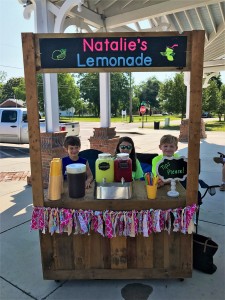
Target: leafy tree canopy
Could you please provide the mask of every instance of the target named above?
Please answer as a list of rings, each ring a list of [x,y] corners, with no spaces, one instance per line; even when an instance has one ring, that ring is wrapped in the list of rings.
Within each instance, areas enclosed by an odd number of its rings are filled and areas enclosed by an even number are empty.
[[[116,116],[120,113],[122,109],[129,109],[130,77],[130,73],[111,73],[111,79],[110,83],[111,91],[111,110],[112,114]],[[99,79],[99,73],[84,73],[79,75],[78,76],[78,83],[80,87],[81,98],[88,103],[89,103],[89,107],[97,118],[100,114],[100,102]]]
[[[214,113],[218,113],[220,110],[220,104],[221,100],[220,98],[221,96],[219,88],[216,81],[215,80],[211,80],[209,86],[205,89],[203,91],[202,110],[208,112]]]
[[[163,84],[160,85],[160,88],[158,96],[159,98],[161,108],[165,111],[168,112],[179,114],[181,113],[181,117],[183,118],[185,114],[186,110],[186,87],[184,84],[184,78],[182,73],[180,74],[176,74],[173,80],[168,80]]]
[[[78,101],[80,97],[80,93],[78,88],[75,83],[74,79],[72,75],[68,73],[62,73],[58,74],[58,88],[59,108],[62,110],[66,110],[72,107],[75,108],[75,112],[77,110],[79,106],[79,102]],[[37,79],[38,93],[39,109],[44,112],[44,106],[43,85],[43,75],[39,74],[38,74]]]
[[[140,100],[140,104],[143,103],[145,103],[147,107],[149,104],[151,108],[159,108],[159,103],[157,98],[160,86],[160,81],[157,80],[155,76],[152,77],[150,77],[146,82],[142,82],[138,87],[137,92],[136,92],[138,97]]]
[[[16,99],[20,99],[25,101],[25,94],[24,79],[23,77],[19,77],[17,78],[12,78],[7,81],[3,86],[2,91],[2,97],[3,101],[8,99],[10,98],[14,98],[14,94]]]

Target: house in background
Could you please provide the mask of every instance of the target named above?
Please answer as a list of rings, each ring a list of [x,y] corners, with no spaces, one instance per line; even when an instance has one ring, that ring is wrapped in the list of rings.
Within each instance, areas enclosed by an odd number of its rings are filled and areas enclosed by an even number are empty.
[[[26,102],[18,99],[14,99],[14,98],[12,99],[8,99],[4,101],[1,104],[0,102],[0,107],[16,107],[20,108],[22,107],[26,107]]]
[[[8,99],[0,103],[0,107],[11,108],[11,107],[26,108],[26,101],[20,100],[21,99],[17,99],[11,98],[13,99]],[[74,115],[75,110],[72,106],[72,108],[65,110],[60,110],[59,113],[60,117],[73,117]],[[42,117],[44,116],[44,112],[40,112],[40,113]]]
[[[59,110],[59,113],[60,117],[73,117],[75,112],[75,109],[72,107],[66,110]]]

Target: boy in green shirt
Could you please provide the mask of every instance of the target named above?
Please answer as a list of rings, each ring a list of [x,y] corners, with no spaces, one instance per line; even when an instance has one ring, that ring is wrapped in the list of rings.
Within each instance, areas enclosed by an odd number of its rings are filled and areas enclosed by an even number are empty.
[[[172,135],[164,135],[160,140],[160,142],[159,149],[162,150],[162,154],[159,155],[153,158],[152,163],[152,174],[153,172],[154,176],[157,176],[157,172],[156,167],[159,161],[161,161],[165,156],[170,157],[179,157],[179,155],[174,152],[177,151],[178,147],[178,138]],[[158,185],[159,187],[164,185],[165,183],[161,180],[159,178]]]

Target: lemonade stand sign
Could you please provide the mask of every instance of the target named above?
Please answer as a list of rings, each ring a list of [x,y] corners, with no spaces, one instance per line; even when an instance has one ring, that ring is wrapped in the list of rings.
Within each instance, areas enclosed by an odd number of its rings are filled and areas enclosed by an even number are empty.
[[[173,157],[164,157],[157,165],[157,172],[160,178],[165,182],[171,181],[171,190],[166,194],[171,197],[178,197],[180,192],[176,191],[176,180],[181,181],[185,180],[187,176],[187,159],[182,156],[177,158]]]

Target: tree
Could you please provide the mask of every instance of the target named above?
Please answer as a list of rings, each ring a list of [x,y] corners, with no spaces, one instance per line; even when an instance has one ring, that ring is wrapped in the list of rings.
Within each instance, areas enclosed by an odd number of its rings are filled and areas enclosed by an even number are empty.
[[[15,91],[17,94],[18,92],[18,96],[24,97],[20,99],[23,100],[25,100],[25,92],[24,79],[23,77],[19,77],[17,78],[12,78],[7,81],[6,84],[3,85],[2,92],[2,96],[3,100],[9,99],[10,98],[16,97]]]
[[[16,99],[20,99],[21,100],[26,101],[26,95],[25,86],[25,82],[24,78],[21,78],[19,85],[15,87],[12,87],[14,94]]]
[[[43,112],[45,111],[44,106],[44,99],[43,84],[43,74],[37,74],[37,84],[38,100],[39,109],[42,113]]]
[[[129,92],[130,90],[129,77],[128,73],[111,73],[111,110],[112,114],[116,116],[120,113],[122,109],[129,109]],[[94,116],[99,117],[100,113],[100,103],[99,80],[99,73],[84,73],[79,76],[78,84],[80,85],[80,90],[81,96],[88,104],[89,109],[93,112]]]
[[[7,73],[3,71],[0,71],[0,103],[2,99],[3,88],[5,80],[7,76]]]
[[[150,105],[151,108],[159,108],[159,105],[158,98],[157,98],[160,86],[160,81],[157,80],[156,77],[152,76],[154,77],[150,77],[147,81],[140,84],[138,88],[137,96],[138,96],[140,100],[140,104],[142,103],[146,103],[146,105]]]
[[[75,109],[76,111],[77,107],[77,101],[78,101],[80,97],[80,93],[78,88],[75,83],[74,79],[72,75],[68,73],[62,73],[58,74],[58,88],[59,108],[62,110],[66,110],[72,107],[76,108]],[[40,111],[44,111],[44,104],[43,83],[43,75],[39,74],[38,73],[37,77],[38,99]]]
[[[220,90],[223,83],[222,84],[221,75],[220,73],[218,76],[215,76],[211,77],[209,81],[215,81],[219,89]]]
[[[208,87],[204,90],[203,97],[203,102],[202,106],[204,111],[215,113],[217,113],[218,115],[220,108],[219,109],[220,99],[220,92],[216,81],[215,80],[211,80]]]
[[[225,85],[223,84],[220,89],[220,100],[218,109],[220,113],[218,114],[219,116],[219,121],[221,121],[222,113],[224,116],[224,122],[225,120]]]
[[[159,95],[158,95],[161,107],[164,111],[180,114],[181,112],[181,117],[182,119],[185,115],[186,109],[186,87],[184,83],[184,78],[183,73],[179,74],[176,74],[173,80],[168,80],[160,85]]]
[[[132,107],[133,105],[132,113],[135,114],[139,113],[140,101],[138,97],[133,97],[132,100],[132,105],[133,103]]]
[[[97,73],[83,73],[78,75],[79,81],[78,79],[78,84],[80,87],[80,92],[81,98],[82,98],[89,104],[89,108],[93,111],[94,116],[99,117],[100,113],[100,107],[99,80],[99,74]]]
[[[129,111],[130,91],[130,73],[111,73],[111,111],[114,116],[116,116],[120,115],[122,110],[126,110],[127,112]],[[132,83],[132,78],[131,81]]]
[[[82,114],[83,117],[84,113],[88,112],[87,111],[87,106],[88,104],[82,99],[78,99],[75,104],[74,109],[75,107],[75,112],[78,116],[79,114],[79,118]]]
[[[70,108],[73,107],[75,108],[76,104],[80,97],[80,92],[78,88],[75,83],[74,79],[71,75],[71,74],[64,73],[60,73],[59,75],[58,73],[58,89],[59,103],[59,107],[61,110],[65,110]]]

